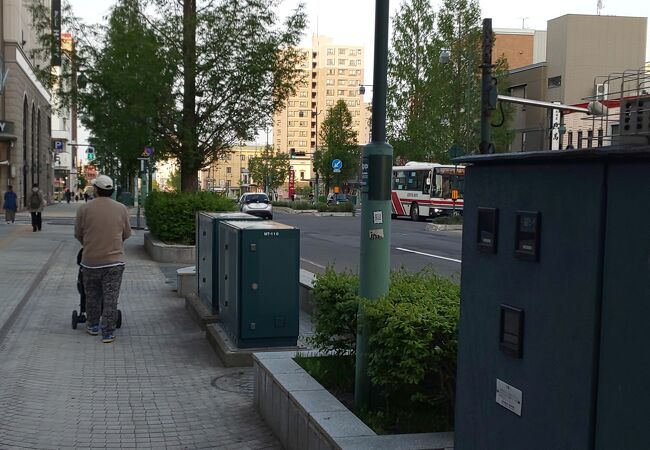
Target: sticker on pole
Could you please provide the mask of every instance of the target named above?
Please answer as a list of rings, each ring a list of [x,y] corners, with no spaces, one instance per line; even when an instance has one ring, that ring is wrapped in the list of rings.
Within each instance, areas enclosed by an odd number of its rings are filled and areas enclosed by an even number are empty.
[[[376,224],[383,224],[383,213],[380,209],[379,211],[373,211],[373,223]]]
[[[369,230],[369,239],[372,240],[380,240],[384,239],[384,230],[380,228],[378,229],[373,229]]]
[[[331,165],[334,172],[335,173],[340,173],[343,166],[343,164],[341,160],[339,159],[333,159]]]

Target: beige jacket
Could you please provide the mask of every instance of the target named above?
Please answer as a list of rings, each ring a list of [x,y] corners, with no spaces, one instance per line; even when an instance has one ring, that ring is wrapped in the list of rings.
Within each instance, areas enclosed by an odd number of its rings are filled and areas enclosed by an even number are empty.
[[[43,212],[44,207],[46,203],[43,193],[40,189],[36,192],[39,198],[40,205],[39,207],[35,209],[30,207],[31,198],[34,193],[33,189],[29,191],[27,197],[27,203],[30,209],[30,212]]]
[[[87,267],[100,267],[124,262],[123,241],[131,236],[128,211],[126,207],[108,197],[98,197],[84,204],[78,209],[75,224],[75,238],[83,245],[83,251],[81,264]]]

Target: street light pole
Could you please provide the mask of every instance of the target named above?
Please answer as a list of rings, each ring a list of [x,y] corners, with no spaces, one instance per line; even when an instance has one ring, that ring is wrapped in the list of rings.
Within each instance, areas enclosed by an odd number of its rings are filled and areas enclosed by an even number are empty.
[[[393,149],[386,141],[386,106],[388,49],[389,0],[376,0],[375,27],[375,52],[373,82],[374,92],[372,106],[372,142],[364,147],[362,161],[362,172],[361,189],[362,205],[360,255],[360,297],[375,301],[388,293],[390,269],[391,206],[390,202]],[[367,408],[369,404],[371,385],[367,374],[368,362],[367,350],[370,331],[365,323],[363,309],[360,305],[357,317],[357,336],[355,378],[355,402],[358,408]]]

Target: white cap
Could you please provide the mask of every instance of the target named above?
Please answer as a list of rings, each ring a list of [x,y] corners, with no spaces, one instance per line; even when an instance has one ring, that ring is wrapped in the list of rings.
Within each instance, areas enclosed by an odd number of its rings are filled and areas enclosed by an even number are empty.
[[[99,175],[96,179],[92,181],[92,184],[98,188],[106,190],[110,190],[113,189],[113,182],[111,178],[105,175]]]

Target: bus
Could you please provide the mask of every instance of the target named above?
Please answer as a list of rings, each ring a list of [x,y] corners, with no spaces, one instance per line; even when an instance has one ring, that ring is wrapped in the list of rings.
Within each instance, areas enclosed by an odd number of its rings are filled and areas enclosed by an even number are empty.
[[[463,195],[465,166],[456,165],[445,165],[434,163],[425,163],[412,161],[403,166],[394,166],[392,170],[392,191],[391,195],[392,211],[392,219],[401,216],[408,216],[414,221],[445,215],[462,214],[463,206]]]

